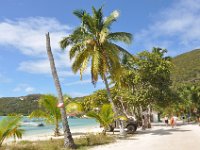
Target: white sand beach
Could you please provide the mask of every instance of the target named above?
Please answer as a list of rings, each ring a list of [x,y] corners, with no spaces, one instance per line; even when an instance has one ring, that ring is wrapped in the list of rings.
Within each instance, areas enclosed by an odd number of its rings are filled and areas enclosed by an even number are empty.
[[[125,139],[117,140],[117,142],[106,145],[100,145],[90,149],[93,150],[143,150],[191,150],[189,149],[196,150],[200,150],[200,144],[199,146],[200,136],[200,127],[196,124],[193,125],[191,124],[188,125],[178,126],[172,129],[171,127],[159,126],[155,126],[151,129],[145,130],[146,131],[138,130],[137,133],[130,138]]]
[[[102,130],[98,125],[94,125],[92,126],[85,126],[81,128],[71,128],[71,131],[72,135],[74,138],[79,137],[83,135],[86,135],[88,133],[97,133],[102,132]],[[27,135],[23,135],[22,139],[17,139],[17,141],[26,141],[24,140],[33,141],[41,140],[56,139],[63,138],[63,136],[61,136],[57,137],[53,136],[53,129],[52,132],[44,133],[41,132],[40,134]],[[6,143],[12,142],[13,140],[13,138],[11,138],[6,140]]]

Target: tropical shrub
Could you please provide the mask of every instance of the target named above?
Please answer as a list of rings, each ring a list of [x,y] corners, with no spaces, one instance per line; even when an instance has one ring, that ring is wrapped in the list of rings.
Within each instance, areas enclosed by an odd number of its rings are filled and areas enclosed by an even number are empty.
[[[104,104],[100,110],[99,112],[91,111],[87,113],[87,116],[91,117],[96,119],[104,129],[103,132],[105,133],[107,128],[109,128],[109,125],[112,124],[115,118],[115,117],[114,113],[110,104]]]
[[[41,96],[38,102],[39,102],[40,109],[33,111],[30,115],[31,118],[35,118],[33,117],[40,118],[44,118],[47,123],[53,124],[55,125],[54,134],[55,136],[59,136],[60,135],[59,126],[59,122],[61,119],[61,115],[60,110],[57,106],[57,98],[55,96],[48,94],[49,95],[45,95]]]
[[[22,133],[23,135],[24,131],[23,129],[20,129],[20,122],[22,118],[22,117],[18,115],[19,116],[8,116],[4,118],[0,121],[0,146],[1,148],[2,144],[4,141],[6,139],[13,136],[16,141],[16,137],[18,138],[22,138]]]

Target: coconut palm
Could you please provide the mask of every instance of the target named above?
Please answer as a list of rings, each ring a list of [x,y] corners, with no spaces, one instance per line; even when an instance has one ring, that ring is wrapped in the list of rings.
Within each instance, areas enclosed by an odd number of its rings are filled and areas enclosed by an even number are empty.
[[[76,146],[73,139],[69,126],[66,114],[65,106],[63,98],[62,90],[61,87],[57,73],[57,71],[55,65],[54,58],[51,50],[50,39],[49,33],[47,33],[46,36],[46,45],[47,53],[49,60],[52,74],[54,81],[55,86],[58,94],[58,99],[59,105],[60,103],[62,107],[60,107],[61,116],[63,129],[64,133],[64,147],[68,147],[73,149],[77,147]]]
[[[108,72],[110,76],[117,75],[120,71],[120,61],[121,55],[125,53],[131,56],[131,54],[114,42],[122,42],[128,44],[130,44],[132,40],[132,36],[130,33],[122,32],[111,32],[110,29],[112,23],[116,21],[119,15],[119,11],[114,11],[107,17],[103,17],[102,7],[96,10],[93,6],[92,10],[94,15],[90,15],[90,14],[83,10],[78,10],[74,11],[74,15],[78,17],[81,21],[81,25],[74,30],[72,34],[64,38],[60,41],[60,45],[62,49],[64,49],[71,44],[71,48],[69,53],[70,59],[74,59],[72,66],[72,70],[76,73],[80,70],[80,75],[82,80],[82,75],[85,70],[90,63],[91,67],[91,80],[94,85],[98,80],[98,75],[102,78],[105,83],[107,91],[108,98],[111,103],[114,112],[117,114],[117,112],[111,97],[110,89],[108,83],[107,78]],[[91,63],[88,62],[91,61]]]
[[[49,95],[45,95],[41,96],[38,102],[39,102],[39,105],[41,109],[33,111],[30,115],[31,118],[35,117],[40,118],[44,118],[47,123],[50,123],[55,125],[54,134],[55,136],[59,136],[60,135],[59,126],[59,122],[61,119],[60,109],[57,106],[57,98],[55,96],[48,94]]]
[[[102,127],[104,127],[103,133],[106,133],[106,128],[107,130],[112,123],[113,123],[114,119],[115,119],[113,109],[112,111],[111,105],[107,104],[104,104],[100,110],[100,112],[91,111],[87,113],[87,116],[90,117],[94,118],[99,122]]]
[[[22,133],[23,135],[24,130],[19,128],[21,119],[22,119],[22,117],[18,115],[19,116],[10,116],[3,118],[0,122],[0,146],[1,148],[2,144],[6,138],[12,137],[13,136],[15,140],[17,138],[15,137],[20,138],[22,138]]]

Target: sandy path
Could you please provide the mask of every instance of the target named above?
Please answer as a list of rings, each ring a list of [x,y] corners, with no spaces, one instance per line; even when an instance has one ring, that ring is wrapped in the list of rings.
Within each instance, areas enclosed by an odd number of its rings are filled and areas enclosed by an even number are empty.
[[[197,125],[186,125],[182,126],[179,126],[172,129],[171,127],[158,126],[154,127],[150,130],[147,130],[143,131],[139,130],[135,136],[127,140],[119,140],[115,143],[109,144],[110,145],[98,146],[92,149],[95,150],[200,150],[200,127]]]

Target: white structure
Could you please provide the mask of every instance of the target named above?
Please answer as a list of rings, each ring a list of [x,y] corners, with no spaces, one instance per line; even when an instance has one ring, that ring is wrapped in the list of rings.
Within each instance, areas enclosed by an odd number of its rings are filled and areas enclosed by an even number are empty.
[[[154,111],[152,111],[152,118],[153,122],[159,122],[158,116],[158,112]]]

